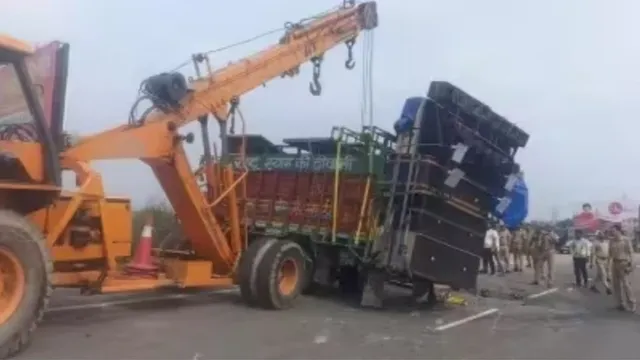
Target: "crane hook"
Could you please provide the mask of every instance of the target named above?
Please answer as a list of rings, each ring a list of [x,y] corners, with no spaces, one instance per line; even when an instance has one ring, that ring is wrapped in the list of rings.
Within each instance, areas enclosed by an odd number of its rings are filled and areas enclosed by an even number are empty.
[[[318,79],[316,79],[314,78],[312,82],[311,81],[309,85],[309,89],[310,93],[314,96],[318,96],[321,95],[322,90],[322,86]]]
[[[355,38],[351,38],[345,42],[348,52],[347,56],[347,60],[345,62],[345,66],[348,70],[352,70],[355,66],[355,62],[353,58],[353,47],[355,43]]]
[[[322,93],[322,88],[321,84],[319,80],[321,72],[321,64],[323,59],[322,55],[311,58],[311,61],[313,65],[313,75],[312,80],[309,85],[309,89],[310,93],[314,96],[318,96]]]
[[[355,67],[356,64],[354,60],[352,59],[348,59],[345,61],[345,65],[346,69],[351,70]]]

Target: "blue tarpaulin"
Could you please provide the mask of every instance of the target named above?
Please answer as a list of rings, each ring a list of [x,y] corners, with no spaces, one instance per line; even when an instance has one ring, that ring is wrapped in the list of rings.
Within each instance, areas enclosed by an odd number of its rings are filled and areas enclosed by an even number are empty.
[[[528,213],[528,188],[523,178],[519,177],[514,186],[511,192],[505,195],[511,198],[510,204],[502,214],[496,213],[495,215],[504,223],[507,228],[515,228],[521,225],[527,217]]]
[[[412,97],[406,99],[401,114],[400,118],[396,121],[394,125],[394,129],[397,135],[410,131],[413,127],[416,120],[417,113],[422,103],[427,98],[423,97]]]

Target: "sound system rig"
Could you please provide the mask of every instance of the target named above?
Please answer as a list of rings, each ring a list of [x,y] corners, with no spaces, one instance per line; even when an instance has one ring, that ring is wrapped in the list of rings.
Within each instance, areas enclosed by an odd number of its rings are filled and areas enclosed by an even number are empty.
[[[380,267],[386,268],[388,273],[408,274],[414,284],[418,281],[444,284],[463,289],[475,289],[484,235],[490,217],[503,211],[510,201],[505,196],[514,184],[521,169],[514,159],[518,149],[526,146],[529,135],[517,126],[495,112],[490,107],[448,82],[435,81],[430,84],[427,97],[407,98],[400,119],[395,123],[396,136],[395,149],[387,160],[383,184],[386,206],[383,211],[381,236],[373,251],[379,254]]]

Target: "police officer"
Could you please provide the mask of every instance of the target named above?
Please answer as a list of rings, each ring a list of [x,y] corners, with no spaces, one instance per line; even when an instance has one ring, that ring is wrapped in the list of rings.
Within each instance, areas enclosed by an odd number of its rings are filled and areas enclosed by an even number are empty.
[[[542,229],[538,228],[533,231],[530,241],[529,248],[529,252],[531,255],[533,263],[534,275],[533,285],[539,285],[540,280],[542,276],[542,268],[541,264],[542,258],[542,241],[543,233]]]
[[[510,251],[513,257],[514,269],[513,267],[514,272],[523,272],[523,247],[526,235],[526,231],[523,227],[519,227],[521,228],[516,229],[511,242]]]
[[[531,227],[527,226],[522,228],[523,230],[523,241],[522,248],[523,254],[526,259],[526,267],[531,269],[532,265],[532,260],[530,252],[530,244],[531,238],[533,234],[533,230]]]
[[[553,238],[547,230],[542,230],[531,239],[530,250],[534,264],[534,278],[533,285],[539,285],[545,266],[547,270],[547,274],[546,278],[547,282],[547,287],[551,288],[553,285],[554,261],[555,251],[555,246]]]
[[[507,228],[501,223],[499,227],[499,254],[498,252],[499,257],[501,272],[506,273],[510,273],[510,254],[511,234]]]
[[[631,286],[629,277],[634,268],[633,261],[633,251],[632,244],[629,238],[623,236],[622,230],[620,224],[615,224],[612,229],[612,237],[609,246],[609,256],[611,263],[611,277],[614,297],[617,303],[617,309],[624,311],[635,311],[636,307],[636,301]]]
[[[598,232],[596,236],[591,254],[590,264],[590,268],[596,267],[596,276],[594,281],[591,286],[591,290],[595,292],[599,292],[597,285],[602,284],[608,296],[612,294],[611,290],[609,286],[609,271],[610,267],[609,256],[609,245],[605,238],[604,233]]]

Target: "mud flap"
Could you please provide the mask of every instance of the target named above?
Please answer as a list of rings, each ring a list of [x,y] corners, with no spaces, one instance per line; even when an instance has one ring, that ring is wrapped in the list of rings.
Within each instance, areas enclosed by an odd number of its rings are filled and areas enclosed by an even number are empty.
[[[386,275],[384,271],[373,269],[368,271],[361,299],[361,306],[372,308],[383,308],[383,304],[385,296],[385,285]]]

